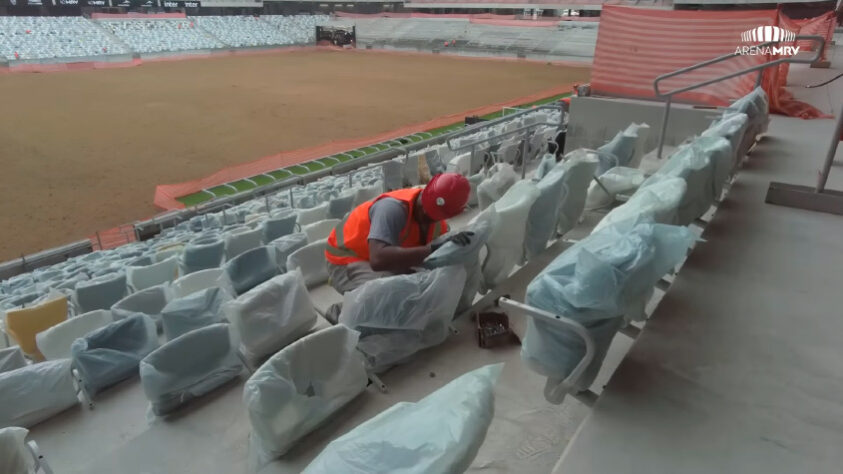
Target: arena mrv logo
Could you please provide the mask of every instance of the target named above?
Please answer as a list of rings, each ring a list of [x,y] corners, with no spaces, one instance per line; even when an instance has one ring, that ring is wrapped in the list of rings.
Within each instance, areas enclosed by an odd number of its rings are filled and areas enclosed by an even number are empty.
[[[775,41],[782,41],[791,42],[795,40],[796,34],[786,29],[775,26],[761,26],[741,32],[741,40],[749,45],[736,46],[735,54],[744,55],[780,55],[793,56],[799,53],[800,46],[787,46],[775,45],[759,46],[760,44]]]

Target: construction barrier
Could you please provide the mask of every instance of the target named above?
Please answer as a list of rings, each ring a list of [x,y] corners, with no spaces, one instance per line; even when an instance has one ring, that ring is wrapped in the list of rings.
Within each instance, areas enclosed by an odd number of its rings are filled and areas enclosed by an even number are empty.
[[[752,45],[742,42],[742,33],[760,26],[777,26],[798,28],[797,34],[815,34],[823,31],[830,40],[827,15],[813,19],[793,21],[774,10],[720,11],[687,11],[661,10],[605,5],[603,9],[593,63],[591,87],[596,94],[637,98],[654,98],[653,81],[658,76],[726,54],[734,53],[738,47]],[[763,86],[770,98],[771,112],[806,118],[826,117],[823,113],[812,106],[795,100],[785,89],[788,66],[784,66],[764,72]],[[756,74],[748,74],[677,95],[674,100],[720,106],[728,105],[731,101],[748,93],[755,86]],[[665,91],[673,90],[773,60],[771,54],[745,55],[663,81],[660,86]]]

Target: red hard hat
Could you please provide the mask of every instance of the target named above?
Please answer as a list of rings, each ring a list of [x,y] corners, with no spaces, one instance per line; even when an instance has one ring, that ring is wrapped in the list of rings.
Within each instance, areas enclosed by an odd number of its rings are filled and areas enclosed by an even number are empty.
[[[434,176],[421,193],[422,206],[426,215],[433,221],[441,221],[456,216],[463,211],[468,201],[470,192],[470,184],[465,177],[457,173],[443,173]]]

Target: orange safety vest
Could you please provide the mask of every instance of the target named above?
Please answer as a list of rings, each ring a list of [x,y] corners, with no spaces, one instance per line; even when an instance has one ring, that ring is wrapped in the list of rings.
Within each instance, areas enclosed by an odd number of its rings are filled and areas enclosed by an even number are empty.
[[[409,209],[407,222],[401,232],[399,239],[399,246],[407,248],[425,245],[448,231],[447,223],[443,221],[433,223],[428,230],[426,239],[422,241],[420,225],[414,217],[414,208],[418,196],[422,190],[415,188],[409,188],[385,193],[373,200],[365,202],[354,209],[332,230],[328,238],[325,254],[327,261],[335,265],[345,265],[358,261],[369,261],[369,249],[368,240],[371,224],[369,213],[370,208],[376,201],[388,197],[396,199],[405,204]]]

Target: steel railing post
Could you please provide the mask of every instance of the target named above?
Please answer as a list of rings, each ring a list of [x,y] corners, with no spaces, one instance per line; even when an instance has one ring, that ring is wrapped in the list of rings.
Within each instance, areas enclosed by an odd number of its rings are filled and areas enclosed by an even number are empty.
[[[662,157],[664,141],[665,139],[672,99],[672,95],[668,95],[665,104],[665,109],[663,115],[662,124],[659,137],[658,146],[657,158],[661,159]]]
[[[818,180],[818,183],[815,192],[820,193],[824,191],[835,156],[843,131],[843,107],[842,105],[838,113],[836,124],[823,168]]]

